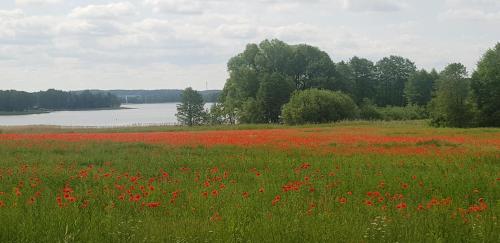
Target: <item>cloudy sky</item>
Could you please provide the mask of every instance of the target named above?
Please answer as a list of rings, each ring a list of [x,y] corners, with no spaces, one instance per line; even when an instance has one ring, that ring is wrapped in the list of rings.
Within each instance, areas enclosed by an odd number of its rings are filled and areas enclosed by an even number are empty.
[[[183,88],[190,86],[199,89],[221,89],[227,77],[226,66],[227,60],[242,50],[248,42],[259,42],[266,38],[278,38],[292,44],[305,43],[315,45],[328,52],[334,61],[346,60],[355,55],[375,60],[393,54],[405,56],[416,62],[418,67],[442,69],[449,62],[463,62],[469,69],[473,69],[481,54],[500,40],[500,0],[255,0],[251,1],[239,0],[0,0],[0,89],[13,89],[33,91],[51,88],[68,90],[98,88],[103,89],[123,88],[131,89]]]

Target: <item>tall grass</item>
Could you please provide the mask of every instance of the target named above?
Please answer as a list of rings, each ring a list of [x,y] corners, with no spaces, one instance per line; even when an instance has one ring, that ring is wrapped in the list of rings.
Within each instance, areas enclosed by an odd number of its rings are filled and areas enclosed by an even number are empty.
[[[232,146],[202,147],[174,147],[136,143],[118,143],[102,142],[72,143],[52,142],[38,143],[5,141],[0,144],[0,201],[4,202],[0,210],[0,242],[276,242],[498,242],[500,236],[498,223],[500,195],[498,185],[500,166],[498,153],[437,156],[394,155],[367,153],[350,155],[322,154],[300,149],[282,150],[265,147],[241,148]],[[481,203],[488,208],[474,211],[468,208]],[[73,203],[64,197],[65,193],[76,199]],[[130,200],[138,193],[142,197],[136,202]],[[159,202],[159,207],[148,205],[153,202]],[[295,185],[285,192],[286,185]],[[58,205],[57,196],[63,197]],[[382,194],[375,197],[372,191]],[[433,199],[439,202],[429,205]],[[414,146],[433,146],[422,144]]]

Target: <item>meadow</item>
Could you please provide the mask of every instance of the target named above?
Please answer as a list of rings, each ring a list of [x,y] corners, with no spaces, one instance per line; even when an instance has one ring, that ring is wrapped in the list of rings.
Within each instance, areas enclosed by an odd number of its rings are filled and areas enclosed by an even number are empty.
[[[500,189],[500,129],[432,129],[422,122],[348,122],[328,125],[295,127],[277,126],[246,126],[198,128],[192,129],[178,128],[64,129],[46,127],[30,128],[3,128],[0,137],[0,242],[500,242]]]

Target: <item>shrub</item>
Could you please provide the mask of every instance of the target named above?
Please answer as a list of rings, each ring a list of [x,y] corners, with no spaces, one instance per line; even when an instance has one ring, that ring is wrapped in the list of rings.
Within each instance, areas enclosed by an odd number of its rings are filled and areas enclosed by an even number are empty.
[[[382,114],[377,107],[377,106],[374,105],[372,101],[368,99],[364,99],[360,106],[360,109],[359,118],[363,120],[381,120],[383,119],[383,115]]]
[[[290,124],[319,123],[335,122],[336,121],[356,118],[358,111],[358,109],[354,101],[348,96],[340,92],[336,92],[316,89],[311,89],[307,90],[294,92],[289,103],[285,104],[282,111],[282,118],[285,123]]]
[[[407,105],[409,106],[401,107],[396,107],[390,106],[388,107],[378,108],[378,110],[382,116],[383,119],[388,121],[395,120],[416,120],[425,119],[429,118],[429,117],[428,113],[424,107],[422,107],[415,105]]]

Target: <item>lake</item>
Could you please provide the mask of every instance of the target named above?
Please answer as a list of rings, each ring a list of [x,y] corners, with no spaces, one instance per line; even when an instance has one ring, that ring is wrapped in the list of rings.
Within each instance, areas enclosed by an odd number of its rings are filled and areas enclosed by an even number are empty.
[[[164,103],[160,104],[125,104],[121,107],[129,109],[105,110],[77,111],[62,111],[40,114],[21,115],[9,116],[0,116],[0,126],[13,126],[36,125],[76,126],[89,127],[105,127],[128,126],[163,125],[173,125],[177,124],[177,119],[175,115],[177,111],[176,108],[177,103]],[[208,108],[213,104],[207,103],[205,107]]]

